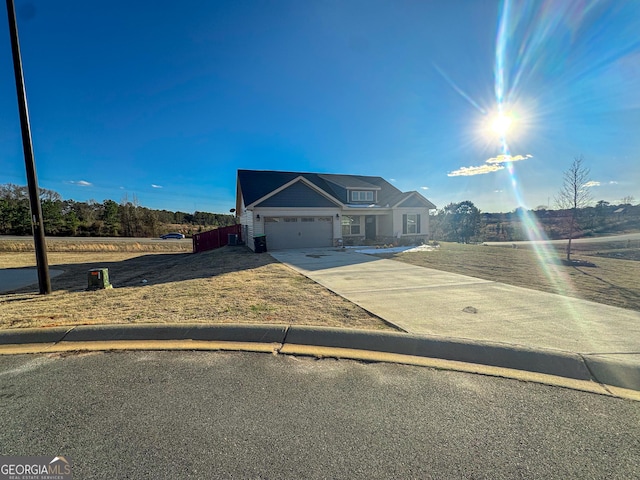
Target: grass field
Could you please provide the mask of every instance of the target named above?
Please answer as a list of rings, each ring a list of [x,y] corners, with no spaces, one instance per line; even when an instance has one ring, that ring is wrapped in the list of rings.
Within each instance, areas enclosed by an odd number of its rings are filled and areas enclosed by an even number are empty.
[[[142,253],[191,252],[193,248],[191,240],[177,240],[141,239],[91,237],[83,238],[66,238],[46,237],[47,252],[125,252]],[[7,239],[0,237],[0,252],[34,252],[34,243],[32,237],[26,237],[18,239],[14,238]]]
[[[353,304],[284,266],[268,255],[254,253],[243,247],[229,247],[199,254],[191,254],[189,242],[139,242],[128,240],[99,241],[94,240],[52,240],[49,261],[51,268],[62,269],[65,273],[52,279],[53,293],[47,296],[37,295],[34,285],[0,297],[0,328],[88,324],[193,322],[212,323],[270,323],[315,325],[375,329],[390,329],[385,323]],[[568,267],[558,263],[564,254],[561,245],[557,250],[549,249],[542,258],[532,247],[521,248],[444,243],[435,251],[415,253],[383,254],[379,256],[417,265],[590,300],[597,302],[640,311],[640,246],[611,242],[577,245],[574,257],[592,262],[596,267]],[[36,265],[29,239],[22,241],[0,241],[0,268],[22,268]],[[114,289],[86,292],[88,270],[97,267],[108,268]]]
[[[296,324],[375,329],[392,329],[381,320],[276,261],[267,254],[255,254],[244,247],[228,247],[198,254],[180,252],[164,253],[144,252],[145,244],[139,244],[134,251],[118,250],[109,245],[107,251],[85,252],[82,245],[71,248],[67,243],[67,251],[48,253],[51,268],[62,269],[65,273],[52,279],[53,294],[49,295],[36,295],[37,287],[32,286],[9,294],[0,295],[0,328],[90,324],[191,322],[212,323],[263,323]],[[113,290],[86,291],[88,269],[108,267]],[[34,266],[35,258],[32,252],[0,251],[0,268]],[[162,244],[170,248],[180,248],[179,242]]]
[[[582,267],[564,266],[560,264],[560,259],[564,257],[564,245],[538,252],[532,247],[513,248],[500,246],[470,245],[443,242],[438,250],[431,252],[401,253],[380,256],[420,266],[462,274],[528,288],[585,299],[614,306],[640,311],[640,248],[632,244],[616,242],[577,244],[572,257],[593,263],[596,267]]]

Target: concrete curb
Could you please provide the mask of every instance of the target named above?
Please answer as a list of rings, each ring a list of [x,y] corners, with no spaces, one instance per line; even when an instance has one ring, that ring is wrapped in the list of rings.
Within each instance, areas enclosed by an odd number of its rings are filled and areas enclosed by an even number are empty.
[[[208,325],[202,324],[134,324],[130,325],[113,325],[18,329],[0,331],[0,354],[3,346],[26,344],[55,344],[61,342],[188,340],[257,343],[273,343],[283,345],[299,345],[362,350],[455,361],[530,372],[583,381],[591,381],[620,388],[640,391],[640,366],[629,361],[591,356],[585,357],[577,353],[546,349],[536,349],[520,346],[432,336],[413,335],[403,333],[306,326],[235,324]]]

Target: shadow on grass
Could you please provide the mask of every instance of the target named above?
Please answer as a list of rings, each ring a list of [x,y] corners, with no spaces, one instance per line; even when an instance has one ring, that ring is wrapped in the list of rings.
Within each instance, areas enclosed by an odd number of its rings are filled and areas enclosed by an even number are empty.
[[[624,300],[628,302],[632,306],[627,306],[624,308],[631,308],[637,310],[638,308],[637,304],[638,302],[638,292],[615,284],[596,275],[588,272],[589,271],[584,271],[577,267],[573,267],[576,271],[596,280],[601,283],[615,290]]]
[[[87,288],[89,270],[97,268],[108,268],[110,282],[114,288],[131,287],[138,287],[213,277],[227,273],[258,268],[269,264],[280,263],[267,254],[257,254],[245,247],[225,247],[215,250],[196,254],[190,253],[148,254],[120,261],[94,262],[59,264],[51,264],[49,268],[63,270],[64,273],[51,279],[52,291],[80,291]],[[37,284],[9,291],[3,293],[29,293],[38,291]],[[99,259],[99,252],[95,255]]]

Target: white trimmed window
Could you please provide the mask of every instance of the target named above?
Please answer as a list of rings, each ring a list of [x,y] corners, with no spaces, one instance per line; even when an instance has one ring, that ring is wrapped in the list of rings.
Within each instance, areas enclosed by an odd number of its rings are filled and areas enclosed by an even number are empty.
[[[420,234],[420,214],[403,214],[403,234]]]
[[[374,192],[372,191],[351,191],[351,201],[356,202],[373,202],[374,198]]]
[[[360,216],[351,216],[343,215],[341,220],[342,228],[342,235],[360,235]]]

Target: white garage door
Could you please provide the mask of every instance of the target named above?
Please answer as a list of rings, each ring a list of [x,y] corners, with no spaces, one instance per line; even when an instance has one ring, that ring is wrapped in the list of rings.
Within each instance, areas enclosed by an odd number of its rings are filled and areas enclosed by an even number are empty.
[[[333,242],[333,226],[332,217],[303,217],[283,216],[281,217],[265,217],[265,231],[268,250],[314,247],[323,247],[332,246]]]

